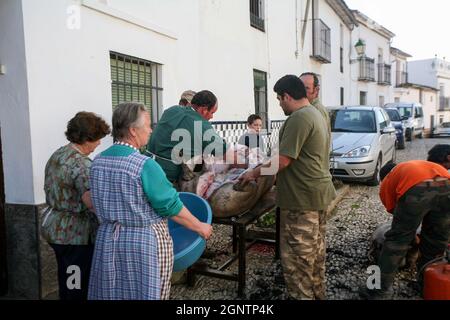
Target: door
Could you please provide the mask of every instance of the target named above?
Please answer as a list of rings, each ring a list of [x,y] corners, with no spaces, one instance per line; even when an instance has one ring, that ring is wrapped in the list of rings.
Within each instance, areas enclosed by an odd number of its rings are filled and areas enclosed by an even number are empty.
[[[395,150],[395,133],[383,134],[382,135],[381,131],[390,126],[390,120],[388,116],[383,109],[377,109],[377,113],[376,111],[380,129],[379,136],[380,134],[380,149],[382,152],[383,159],[382,164],[383,165],[390,161],[393,158]]]
[[[0,127],[0,296],[6,294],[8,289],[7,284],[7,271],[6,248],[6,238],[5,215],[5,204],[4,183],[4,179],[2,157],[1,130]]]

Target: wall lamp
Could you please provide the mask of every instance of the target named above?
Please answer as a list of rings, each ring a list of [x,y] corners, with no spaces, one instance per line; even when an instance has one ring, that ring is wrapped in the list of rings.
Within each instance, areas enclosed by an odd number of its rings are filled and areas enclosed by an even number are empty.
[[[356,59],[352,59],[351,58],[350,63],[355,63],[359,61],[360,59],[361,58],[365,56],[366,45],[364,41],[360,39],[359,39],[355,46],[354,46],[356,51],[358,55],[358,58]]]

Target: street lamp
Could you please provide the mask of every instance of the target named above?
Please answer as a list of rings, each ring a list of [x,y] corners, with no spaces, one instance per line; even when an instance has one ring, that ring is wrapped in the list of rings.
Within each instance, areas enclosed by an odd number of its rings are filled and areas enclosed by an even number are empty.
[[[358,55],[359,56],[363,56],[365,53],[366,45],[363,40],[359,39],[357,43],[355,44],[355,48]]]
[[[351,59],[350,62],[351,64],[354,63],[358,62],[360,59],[361,58],[365,56],[366,45],[364,41],[360,39],[359,39],[355,46],[354,46],[358,55],[358,58],[356,59]]]

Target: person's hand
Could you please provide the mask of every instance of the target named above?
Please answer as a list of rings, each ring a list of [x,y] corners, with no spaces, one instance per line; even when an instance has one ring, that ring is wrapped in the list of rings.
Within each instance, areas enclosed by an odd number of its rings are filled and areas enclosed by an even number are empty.
[[[206,223],[200,223],[200,227],[197,233],[203,238],[206,240],[207,240],[211,237],[212,231],[212,226]]]

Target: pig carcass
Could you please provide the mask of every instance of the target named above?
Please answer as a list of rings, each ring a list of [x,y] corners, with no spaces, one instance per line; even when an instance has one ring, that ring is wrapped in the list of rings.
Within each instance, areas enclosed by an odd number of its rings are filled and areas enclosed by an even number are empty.
[[[377,228],[372,235],[371,240],[371,245],[368,254],[368,258],[371,263],[377,264],[380,257],[383,246],[385,239],[385,233],[391,229],[391,223],[385,223],[377,227]],[[421,226],[417,229],[415,239],[410,243],[407,255],[403,258],[399,268],[407,268],[413,266],[418,258],[420,238]]]
[[[205,199],[210,203],[214,216],[222,218],[236,216],[241,214],[253,208],[262,197],[271,190],[275,182],[275,176],[262,176],[255,181],[244,185],[240,183],[238,179],[247,169],[230,169],[230,166],[211,158],[205,159],[205,163],[202,171],[198,173],[192,172],[189,165],[183,164],[183,175],[178,184],[180,191],[195,193]],[[251,151],[244,156],[249,159],[259,159],[262,157],[252,154],[256,151]],[[250,167],[255,166],[255,162],[250,161]]]

